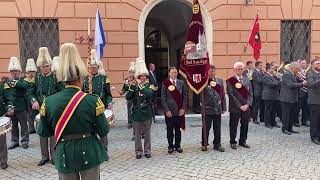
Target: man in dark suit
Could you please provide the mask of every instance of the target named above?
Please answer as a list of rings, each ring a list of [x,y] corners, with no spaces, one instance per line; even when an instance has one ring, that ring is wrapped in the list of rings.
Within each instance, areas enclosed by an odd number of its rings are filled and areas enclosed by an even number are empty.
[[[250,119],[250,112],[249,108],[253,100],[253,96],[251,84],[249,79],[243,75],[244,64],[241,62],[236,62],[234,65],[234,73],[235,75],[227,80],[227,91],[229,98],[229,104],[230,120],[229,124],[230,132],[230,143],[232,149],[237,149],[236,141],[237,129],[240,118],[241,125],[240,130],[240,134],[239,145],[249,149],[251,147],[246,143],[248,130],[248,126]]]
[[[280,79],[276,77],[273,73],[275,69],[275,66],[271,65],[267,65],[266,68],[266,72],[263,78],[263,84],[262,99],[264,102],[265,109],[264,110],[264,114],[265,126],[270,129],[274,127],[280,128],[280,126],[276,123],[275,119],[276,113],[277,101],[279,101],[280,91]]]
[[[310,135],[312,142],[318,145],[320,145],[320,60],[316,59],[311,62],[312,64],[312,68],[307,75],[307,79],[308,83],[307,82],[308,90],[308,102],[310,109]]]
[[[257,61],[255,64],[255,68],[252,74],[252,78],[254,95],[253,114],[253,121],[255,124],[259,124],[258,118],[258,114],[259,114],[260,120],[260,122],[264,122],[264,114],[263,116],[264,111],[264,107],[262,97],[263,84],[262,81],[264,72],[263,71],[263,64],[261,61]]]
[[[149,67],[149,73],[148,77],[150,85],[152,85],[152,86],[154,90],[154,94],[153,103],[152,101],[154,115],[159,114],[157,111],[157,94],[158,86],[157,77],[155,71],[155,64],[151,63],[150,63],[148,67]]]
[[[186,87],[184,81],[177,79],[178,70],[174,67],[169,68],[169,79],[165,80],[162,85],[161,94],[161,99],[165,114],[165,118],[167,129],[167,137],[169,146],[168,147],[168,154],[172,154],[175,148],[176,152],[182,153],[183,151],[180,144],[181,142],[181,129],[185,129],[185,111],[187,107],[187,96]],[[175,142],[172,140],[175,136]]]
[[[243,73],[244,76],[248,77],[249,81],[250,79],[251,85],[253,85],[253,81],[252,77],[254,69],[253,66],[253,62],[251,61],[247,61],[246,64],[246,68]],[[250,118],[253,118],[253,108],[251,104],[250,107]],[[254,94],[254,91],[253,92]],[[254,105],[254,102],[253,103]]]
[[[213,149],[218,151],[223,152],[225,151],[223,147],[221,147],[221,114],[223,114],[226,110],[226,104],[224,88],[223,81],[222,79],[216,77],[215,74],[216,69],[215,66],[211,65],[209,73],[209,78],[208,85],[204,88],[203,92],[206,99],[205,104],[205,110],[206,132],[206,140],[208,143],[209,133],[212,125],[214,134]],[[204,143],[205,142],[203,128],[202,131],[202,151],[207,151],[207,148]]]
[[[298,101],[298,95],[299,89],[307,84],[307,81],[299,82],[298,83],[296,75],[300,70],[300,64],[297,62],[292,62],[288,67],[288,71],[283,74],[282,79],[280,95],[281,106],[282,112],[282,132],[287,135],[291,135],[293,133],[299,133],[292,129],[294,119],[298,116],[296,109]]]

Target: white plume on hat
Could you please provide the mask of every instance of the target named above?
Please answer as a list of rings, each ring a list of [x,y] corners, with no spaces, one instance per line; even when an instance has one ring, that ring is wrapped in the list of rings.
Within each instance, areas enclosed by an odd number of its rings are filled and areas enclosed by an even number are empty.
[[[140,58],[138,58],[136,59],[135,68],[135,77],[137,78],[141,75],[148,75],[149,73],[149,72],[146,66],[144,59]]]
[[[91,62],[91,66],[98,66],[99,70],[98,68],[98,72],[100,75],[104,75],[105,76],[106,75],[105,70],[103,64],[101,60],[99,60],[97,53],[95,49],[91,49],[91,58],[90,56]]]
[[[8,71],[17,70],[22,71],[22,69],[18,58],[16,57],[11,57],[10,60],[8,68]]]
[[[39,50],[37,61],[37,63],[36,61],[38,67],[40,67],[42,65],[51,65],[52,63],[52,59],[49,52],[47,47],[40,47]]]
[[[25,70],[27,72],[37,72],[37,68],[35,62],[33,58],[29,59],[28,58]]]
[[[55,56],[53,59],[52,63],[51,72],[56,72],[60,65],[59,62],[60,64],[61,58],[59,56]]]
[[[128,71],[130,72],[134,72],[135,70],[135,62],[130,62],[129,65]]]
[[[65,82],[72,81],[76,81],[88,75],[87,73],[87,69],[84,63],[81,58],[77,48],[73,43],[64,43],[60,48],[60,65],[56,72],[57,80],[60,81],[67,81]]]

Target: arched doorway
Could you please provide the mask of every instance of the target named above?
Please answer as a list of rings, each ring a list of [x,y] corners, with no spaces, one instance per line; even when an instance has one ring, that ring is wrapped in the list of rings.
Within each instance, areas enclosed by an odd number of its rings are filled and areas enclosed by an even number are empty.
[[[179,68],[180,64],[180,58],[183,51],[189,25],[192,14],[192,0],[150,0],[141,13],[138,27],[139,49],[139,56],[146,61],[146,64],[152,63],[156,65],[156,70],[157,78],[160,87],[162,81],[167,78],[168,67],[175,66]],[[209,13],[202,3],[200,2],[201,9],[206,32],[209,52],[209,56],[212,57],[212,21]],[[194,104],[200,104],[197,102],[191,102],[193,98],[192,93],[189,96],[189,105]],[[160,90],[158,93],[158,98],[160,95]]]

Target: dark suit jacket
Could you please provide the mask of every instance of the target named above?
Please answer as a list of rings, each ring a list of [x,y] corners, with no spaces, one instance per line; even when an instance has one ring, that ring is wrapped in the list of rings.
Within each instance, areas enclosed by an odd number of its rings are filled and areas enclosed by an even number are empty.
[[[307,75],[307,79],[308,85],[307,83],[308,91],[308,104],[311,104],[320,105],[320,73],[315,72],[314,70],[310,70]]]
[[[255,97],[260,96],[262,96],[263,85],[262,80],[263,82],[263,76],[259,71],[255,69],[253,72],[252,77],[253,81],[252,79],[253,84],[254,94]]]
[[[163,84],[162,83],[161,94],[161,99],[163,107],[165,112],[171,111],[172,115],[174,116],[178,116],[179,112],[180,109],[178,107],[170,92],[167,87]],[[185,109],[186,111],[187,105],[187,96],[186,87],[184,81],[177,79],[176,82],[176,87],[183,99],[183,109]]]
[[[229,112],[232,113],[238,113],[242,112],[240,109],[240,107],[247,104],[251,106],[252,106],[253,98],[253,94],[251,85],[250,81],[247,77],[243,76],[243,84],[247,89],[249,93],[248,99],[246,102],[245,100],[241,95],[237,89],[231,84],[227,81],[227,93],[229,97]]]
[[[157,81],[157,77],[154,71],[152,76],[151,71],[149,71],[148,80],[149,78],[149,83],[157,87],[158,85]]]
[[[292,103],[296,103],[298,100],[298,93],[300,88],[303,87],[303,84],[297,81],[297,79],[295,75],[294,75],[289,71],[288,71],[283,74],[282,79],[280,95],[280,101],[283,102]]]
[[[219,78],[215,78],[216,83],[220,85],[222,90],[222,99],[220,96],[217,92],[212,90],[210,85],[207,85],[203,91],[205,99],[205,110],[207,115],[215,115],[222,114],[223,111],[226,111],[226,102],[224,89],[223,80]]]
[[[278,79],[275,77],[267,73],[266,72],[263,78],[263,84],[262,99],[265,100],[279,100],[280,92],[280,83],[281,85],[280,79]]]

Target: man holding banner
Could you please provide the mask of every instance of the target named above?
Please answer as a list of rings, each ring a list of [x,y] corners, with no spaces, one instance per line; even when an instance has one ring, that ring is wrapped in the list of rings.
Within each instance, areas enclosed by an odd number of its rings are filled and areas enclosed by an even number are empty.
[[[205,105],[203,93],[200,92],[207,86],[208,78],[208,74],[210,67],[208,51],[207,46],[207,42],[203,24],[202,16],[200,6],[198,0],[193,0],[192,12],[193,12],[192,18],[189,27],[187,38],[187,40],[185,44],[184,53],[181,60],[180,73],[186,80],[191,90],[197,94],[201,94],[201,104]],[[204,143],[205,148],[207,147],[206,132],[205,113],[204,106],[202,106],[202,120],[204,140],[205,144]]]

